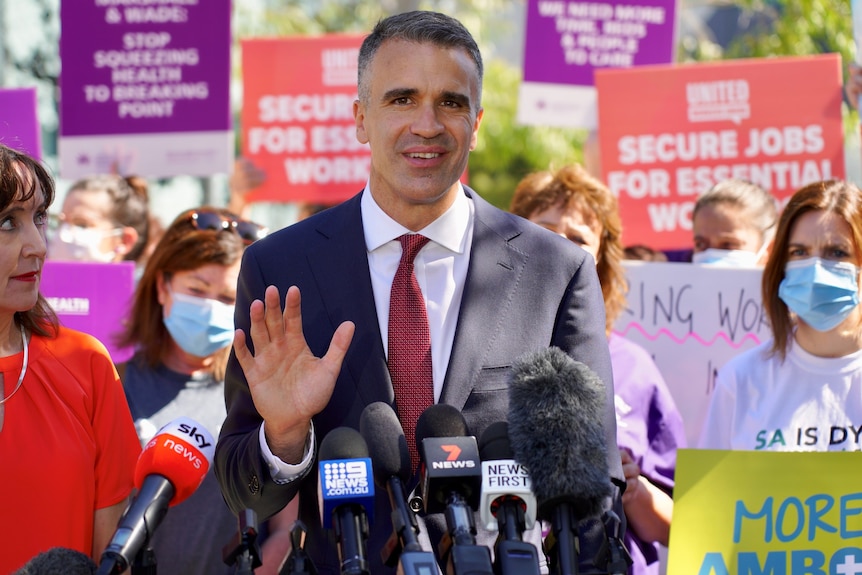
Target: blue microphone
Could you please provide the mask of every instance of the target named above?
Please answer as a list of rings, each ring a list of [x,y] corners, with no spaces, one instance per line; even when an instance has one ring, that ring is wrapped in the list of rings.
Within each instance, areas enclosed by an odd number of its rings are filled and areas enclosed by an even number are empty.
[[[366,442],[357,430],[346,427],[338,427],[329,432],[321,443],[319,454],[319,494],[323,528],[334,529],[337,540],[342,575],[370,575],[369,564],[366,555],[369,524],[373,517],[374,499],[374,486],[372,466]]]

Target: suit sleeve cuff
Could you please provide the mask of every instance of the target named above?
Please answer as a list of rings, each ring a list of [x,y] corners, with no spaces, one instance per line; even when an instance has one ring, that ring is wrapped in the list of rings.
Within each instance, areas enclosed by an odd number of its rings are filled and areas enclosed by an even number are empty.
[[[270,472],[271,477],[276,484],[285,485],[302,478],[310,471],[314,455],[315,436],[313,422],[311,422],[306,444],[303,458],[301,462],[297,464],[290,464],[286,463],[273,454],[266,441],[264,431],[264,427],[265,423],[262,423],[259,430],[259,439],[262,456]]]

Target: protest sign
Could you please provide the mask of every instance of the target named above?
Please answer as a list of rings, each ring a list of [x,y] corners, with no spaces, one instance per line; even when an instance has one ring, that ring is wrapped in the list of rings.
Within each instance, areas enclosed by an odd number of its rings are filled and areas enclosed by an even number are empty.
[[[72,179],[98,173],[134,174],[150,177],[185,175],[202,176],[230,171],[234,158],[229,96],[230,60],[230,0],[162,0],[156,3],[120,2],[105,0],[65,0],[61,6],[60,56],[62,61],[59,150],[61,176]]]
[[[57,314],[61,325],[87,333],[95,337],[105,345],[115,363],[126,361],[133,355],[133,349],[119,347],[116,338],[121,331],[128,314],[135,285],[133,262],[104,263],[72,262],[46,260],[42,270],[40,291]]]
[[[816,56],[740,60],[677,66],[652,66],[622,70],[597,70],[596,75],[599,103],[599,137],[603,179],[617,196],[627,244],[645,244],[658,249],[677,249],[690,245],[692,209],[697,196],[724,179],[735,178],[755,182],[784,202],[797,188],[819,180],[844,177],[841,71],[841,59],[836,53]]]
[[[862,573],[862,491],[858,479],[862,471],[862,460],[856,452],[772,452],[699,450],[683,449],[678,452],[674,493],[674,505],[669,548],[668,575],[830,575]]]
[[[37,114],[37,100],[35,88],[16,88],[14,89],[0,89],[0,143],[41,160],[41,137]]]
[[[524,124],[569,127],[596,128],[597,119],[594,71],[599,68],[620,68],[673,62],[675,48],[676,0],[528,0],[523,64],[524,76],[519,90],[518,121]]]
[[[370,167],[370,151],[367,145],[358,143],[352,107],[357,95],[357,56],[363,37],[359,35],[325,35],[327,36],[247,40],[242,43],[244,102],[242,117],[242,154],[267,173],[266,182],[251,194],[250,201],[305,201],[327,204],[339,202],[357,193],[366,183]]]
[[[853,31],[854,41],[856,48],[856,62],[858,63],[862,62],[862,0],[851,0],[851,10],[853,25]],[[857,101],[857,110],[862,110],[862,95],[860,95]],[[860,121],[862,121],[862,116],[860,116]]]
[[[688,445],[696,445],[714,385],[716,372],[729,359],[769,338],[771,334],[761,301],[761,270],[756,268],[742,269],[690,264],[624,261],[629,288],[626,308],[613,325],[616,333],[639,344],[652,355],[683,417]]]

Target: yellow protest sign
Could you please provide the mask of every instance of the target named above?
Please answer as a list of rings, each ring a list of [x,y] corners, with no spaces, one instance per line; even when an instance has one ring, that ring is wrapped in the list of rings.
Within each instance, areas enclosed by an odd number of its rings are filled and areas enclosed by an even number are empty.
[[[767,452],[682,449],[678,453],[674,493],[674,511],[669,546],[668,575],[862,575],[862,454],[855,452]]]

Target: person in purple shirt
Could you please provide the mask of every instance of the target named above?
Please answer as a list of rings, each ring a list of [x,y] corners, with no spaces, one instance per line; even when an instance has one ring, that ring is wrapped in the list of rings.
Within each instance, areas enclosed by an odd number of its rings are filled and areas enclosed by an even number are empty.
[[[606,309],[606,323],[614,380],[618,443],[627,485],[622,498],[628,525],[626,543],[633,560],[629,573],[633,575],[651,575],[660,573],[659,545],[667,545],[673,506],[672,495],[677,449],[686,445],[682,418],[658,368],[647,351],[638,345],[612,332],[613,323],[625,307],[626,281],[622,263],[624,251],[621,241],[622,226],[616,198],[608,188],[578,164],[565,166],[556,172],[537,172],[528,175],[518,184],[509,210],[565,237],[578,244],[595,258]]]

